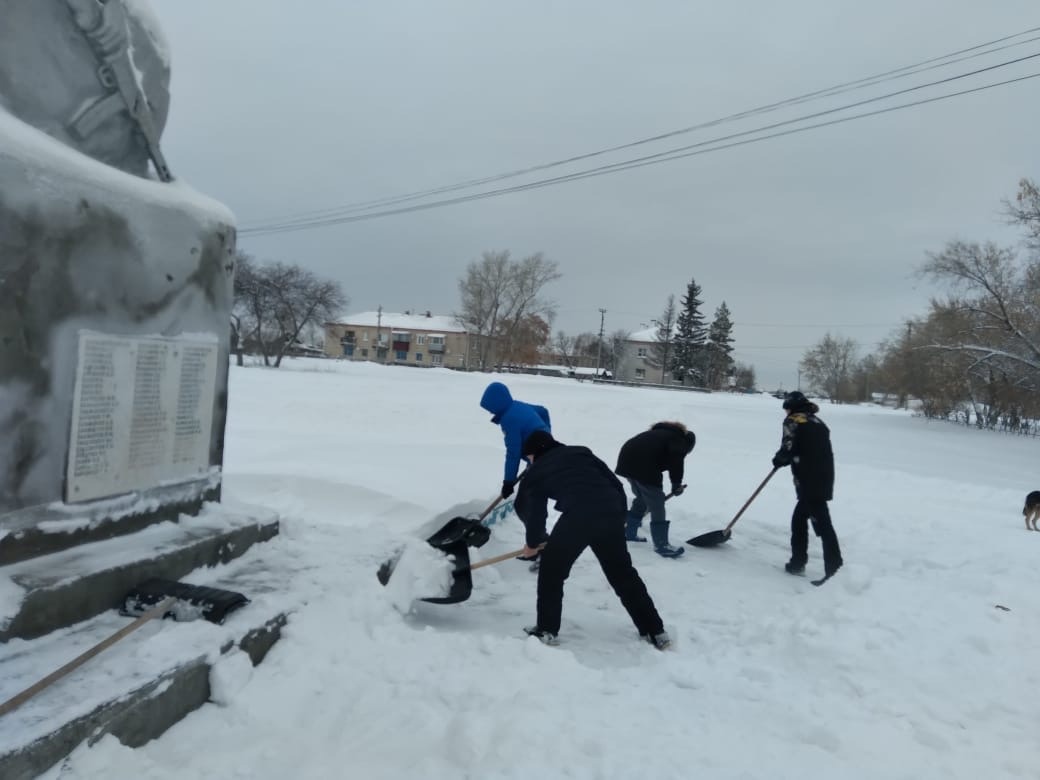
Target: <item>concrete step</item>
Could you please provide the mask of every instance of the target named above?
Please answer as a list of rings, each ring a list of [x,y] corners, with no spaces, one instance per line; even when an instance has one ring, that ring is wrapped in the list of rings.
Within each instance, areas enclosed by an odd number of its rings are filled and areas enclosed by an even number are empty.
[[[240,556],[254,544],[270,539],[278,533],[278,518],[269,513],[234,512],[218,504],[206,504],[197,516],[180,515],[178,521],[155,524],[131,534],[88,544],[0,567],[0,644],[16,638],[27,639],[38,637],[118,607],[129,590],[151,577],[178,579],[201,567],[213,566]]]
[[[0,528],[0,566],[66,550],[82,544],[100,541],[136,532],[156,523],[176,521],[181,514],[196,515],[205,502],[214,502],[220,499],[219,473],[202,480],[176,485],[160,487],[86,504],[52,504],[22,509],[4,514]]]
[[[182,581],[242,592],[251,602],[229,614],[221,626],[204,621],[152,620],[57,681],[13,711],[0,718],[0,779],[28,780],[49,769],[86,740],[91,743],[110,733],[127,746],[137,747],[161,735],[176,722],[211,699],[211,675],[216,665],[228,662],[245,664],[239,649],[255,667],[279,637],[293,607],[292,582],[294,575],[276,541],[254,547],[240,558],[181,577]],[[32,640],[15,639],[0,647],[0,700],[4,702],[127,625],[132,620],[111,609],[90,619]]]

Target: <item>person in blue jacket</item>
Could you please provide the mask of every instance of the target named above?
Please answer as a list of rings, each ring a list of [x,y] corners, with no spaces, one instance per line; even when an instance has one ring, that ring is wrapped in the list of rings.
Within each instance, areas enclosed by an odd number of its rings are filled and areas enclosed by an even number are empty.
[[[551,433],[551,425],[549,412],[545,407],[526,403],[514,399],[505,384],[496,381],[489,384],[485,390],[479,405],[493,415],[491,421],[502,428],[506,452],[501,497],[505,499],[512,495],[517,478],[523,444],[533,432],[539,430]]]

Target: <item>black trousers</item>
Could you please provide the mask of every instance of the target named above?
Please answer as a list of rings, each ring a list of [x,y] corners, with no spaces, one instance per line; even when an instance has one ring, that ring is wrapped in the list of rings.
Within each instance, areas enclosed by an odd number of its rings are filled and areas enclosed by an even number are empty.
[[[791,520],[791,563],[803,565],[808,561],[808,524],[811,519],[815,533],[821,538],[823,549],[825,573],[830,574],[837,570],[843,563],[839,543],[830,516],[827,501],[816,499],[798,499]]]
[[[598,560],[605,576],[631,618],[639,634],[657,634],[663,632],[663,624],[644,583],[632,563],[625,538],[625,515],[620,513],[615,517],[587,517],[561,516],[553,528],[541,557],[537,588],[537,627],[553,634],[559,633],[562,611],[563,587],[574,563],[587,546]]]

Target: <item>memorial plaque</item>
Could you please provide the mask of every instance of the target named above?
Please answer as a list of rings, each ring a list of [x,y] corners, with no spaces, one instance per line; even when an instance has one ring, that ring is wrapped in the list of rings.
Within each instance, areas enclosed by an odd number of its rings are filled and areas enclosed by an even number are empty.
[[[213,410],[219,350],[216,337],[188,336],[171,338],[114,336],[82,330],[79,335],[78,355],[65,494],[67,503],[87,501],[157,486],[193,480],[208,474]]]

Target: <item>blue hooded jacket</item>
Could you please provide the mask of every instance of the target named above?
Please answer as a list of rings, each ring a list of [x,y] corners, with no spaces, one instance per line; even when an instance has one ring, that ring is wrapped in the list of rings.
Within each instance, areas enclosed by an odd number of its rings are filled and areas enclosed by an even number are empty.
[[[543,430],[551,433],[550,415],[545,407],[514,400],[508,388],[502,382],[492,382],[486,387],[479,405],[492,414],[492,422],[501,426],[503,433],[506,452],[503,481],[511,482],[515,481],[518,473],[522,446],[527,437],[536,430]]]

